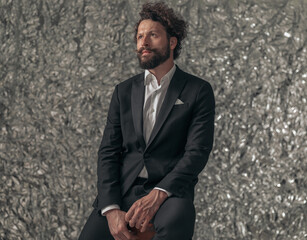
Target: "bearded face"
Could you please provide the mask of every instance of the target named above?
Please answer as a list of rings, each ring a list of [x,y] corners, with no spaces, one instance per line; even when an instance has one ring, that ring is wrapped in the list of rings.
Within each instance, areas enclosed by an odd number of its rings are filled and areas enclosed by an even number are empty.
[[[170,45],[168,40],[168,42],[166,45],[159,49],[158,48],[142,47],[137,51],[137,55],[139,62],[140,67],[143,69],[153,69],[155,68],[166,61],[170,56]]]

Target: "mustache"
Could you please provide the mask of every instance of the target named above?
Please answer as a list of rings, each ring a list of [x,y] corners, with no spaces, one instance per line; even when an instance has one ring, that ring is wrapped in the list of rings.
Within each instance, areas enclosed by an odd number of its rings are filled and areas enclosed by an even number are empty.
[[[144,50],[148,51],[155,52],[155,49],[148,48],[144,47],[139,48],[141,49],[137,49],[134,51],[138,54],[141,54]]]

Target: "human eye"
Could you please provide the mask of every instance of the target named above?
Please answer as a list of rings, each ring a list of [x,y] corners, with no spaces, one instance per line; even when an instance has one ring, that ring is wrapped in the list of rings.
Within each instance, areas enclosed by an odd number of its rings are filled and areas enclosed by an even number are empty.
[[[140,39],[142,39],[143,35],[139,34],[137,37],[138,41]]]

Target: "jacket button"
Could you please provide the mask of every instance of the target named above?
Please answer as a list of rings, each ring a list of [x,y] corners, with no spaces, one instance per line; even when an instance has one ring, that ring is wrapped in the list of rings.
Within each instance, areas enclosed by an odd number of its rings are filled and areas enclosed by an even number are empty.
[[[149,153],[145,153],[143,156],[145,157],[143,158],[149,158],[150,156],[150,154]]]

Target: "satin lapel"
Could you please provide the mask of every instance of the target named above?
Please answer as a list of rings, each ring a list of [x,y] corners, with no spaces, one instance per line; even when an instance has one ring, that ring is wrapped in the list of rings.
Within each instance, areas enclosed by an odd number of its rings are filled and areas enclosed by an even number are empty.
[[[177,68],[168,88],[164,101],[162,105],[156,121],[149,140],[146,148],[148,148],[158,133],[169,114],[175,103],[185,84],[186,80],[183,75],[184,75],[184,72],[178,68],[178,65]]]
[[[145,90],[144,81],[144,74],[142,74],[139,78],[135,79],[132,84],[131,97],[131,104],[133,120],[134,126],[138,141],[144,150],[146,146],[145,141],[143,135],[143,107]]]

